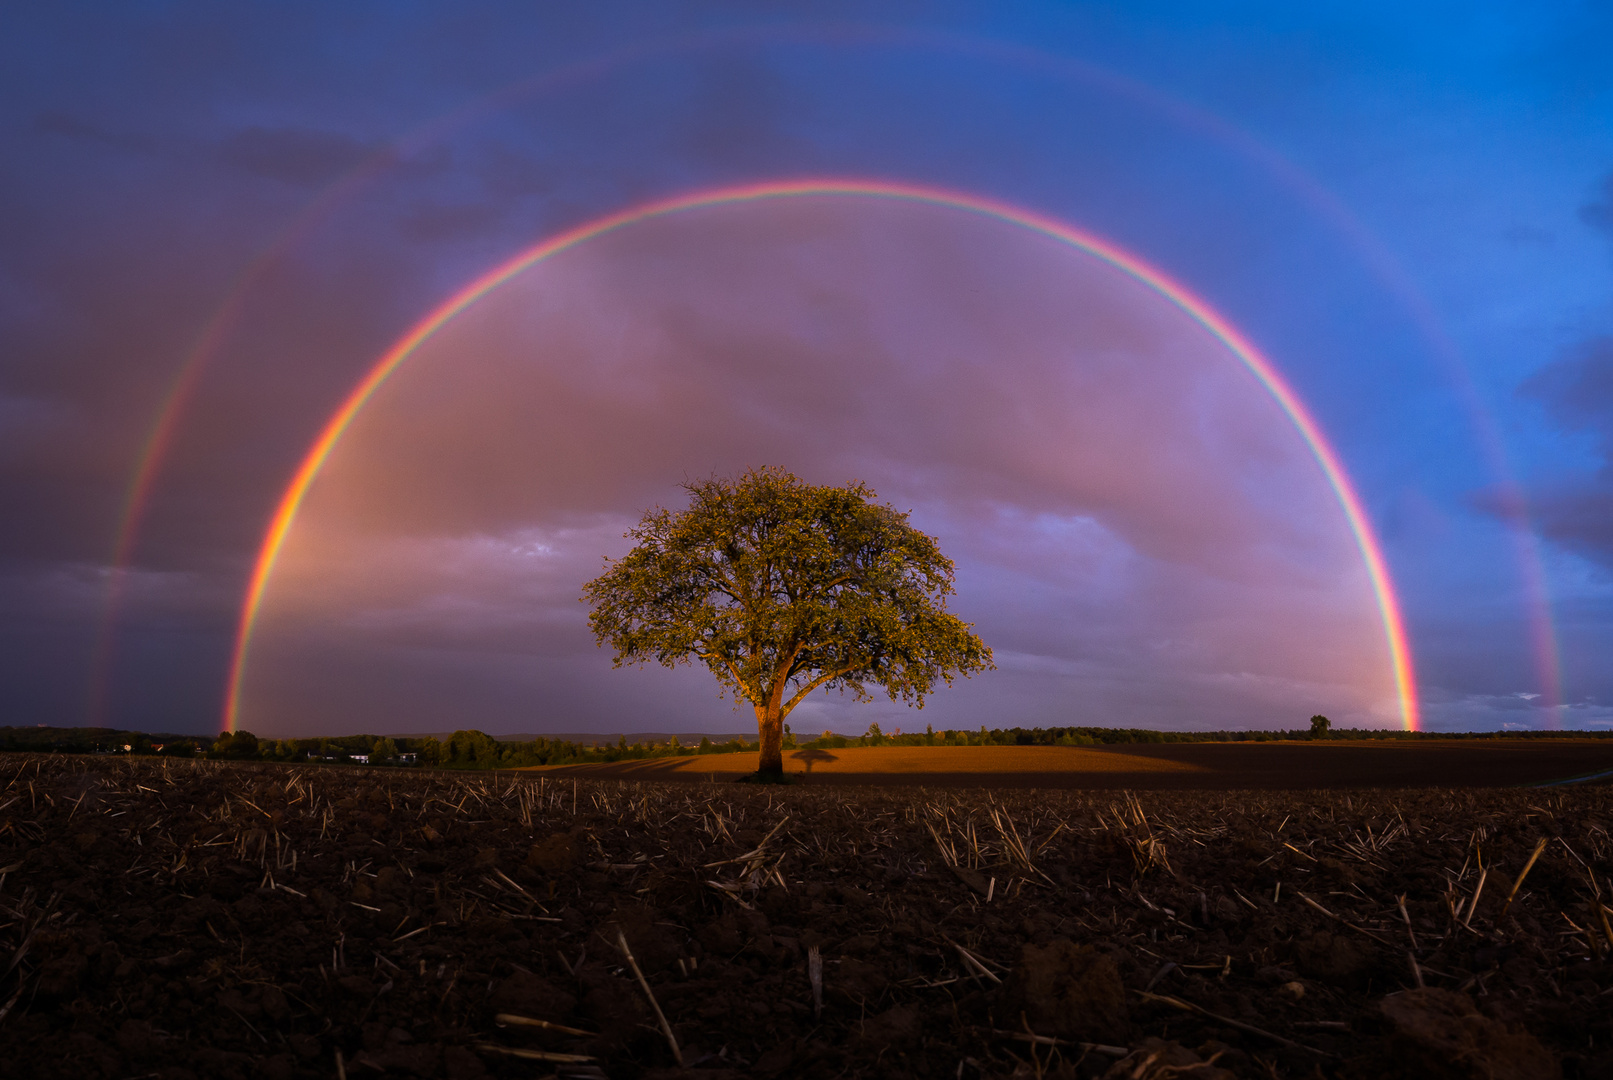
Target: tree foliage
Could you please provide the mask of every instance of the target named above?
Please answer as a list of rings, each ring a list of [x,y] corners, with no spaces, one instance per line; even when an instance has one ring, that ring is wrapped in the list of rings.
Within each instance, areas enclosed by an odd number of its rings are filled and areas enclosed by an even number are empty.
[[[478,730],[458,730],[451,735],[444,745],[442,753],[442,762],[452,767],[478,767],[489,768],[496,767],[500,758],[500,745],[490,736]]]
[[[253,733],[243,730],[232,732],[226,730],[221,733],[214,743],[209,753],[209,757],[233,760],[248,760],[257,758],[260,753],[259,741]]]
[[[961,619],[945,611],[945,597],[952,593],[953,566],[932,538],[909,525],[905,514],[875,502],[875,494],[860,482],[841,487],[808,485],[782,469],[763,468],[732,479],[714,478],[683,485],[691,500],[686,511],[650,510],[627,535],[638,544],[583,589],[595,638],[615,649],[615,664],[702,662],[710,669],[723,689],[751,703],[759,724],[762,773],[781,774],[782,721],[808,694],[821,687],[869,701],[872,687],[920,707],[936,682],[993,666],[991,652]]]

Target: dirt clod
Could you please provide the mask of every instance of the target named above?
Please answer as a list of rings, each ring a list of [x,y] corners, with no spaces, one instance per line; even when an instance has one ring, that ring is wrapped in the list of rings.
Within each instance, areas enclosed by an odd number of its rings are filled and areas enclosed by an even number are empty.
[[[1562,1074],[1559,1063],[1534,1036],[1482,1015],[1467,995],[1430,987],[1387,996],[1379,1008],[1394,1028],[1394,1057],[1400,1070],[1392,1075],[1433,1080],[1559,1080]]]
[[[1371,942],[1364,942],[1359,936],[1351,937],[1323,930],[1300,940],[1295,944],[1295,961],[1301,973],[1310,978],[1336,985],[1358,988],[1364,986],[1375,965]]]
[[[572,869],[576,856],[575,847],[570,836],[564,833],[554,833],[542,842],[531,846],[525,865],[549,875],[564,874]]]
[[[1129,1034],[1126,988],[1114,959],[1088,946],[1081,946],[1061,937],[1044,946],[1026,945],[1021,949],[1019,963],[1002,993],[1006,1025],[1019,1028],[1021,1015],[1034,1033],[1108,1044],[1124,1043]]]

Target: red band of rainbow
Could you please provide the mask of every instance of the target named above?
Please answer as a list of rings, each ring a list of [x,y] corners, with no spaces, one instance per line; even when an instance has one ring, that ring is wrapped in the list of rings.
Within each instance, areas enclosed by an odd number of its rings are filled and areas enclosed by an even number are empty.
[[[243,601],[228,680],[224,716],[224,730],[236,731],[240,717],[241,689],[255,622],[277,558],[306,493],[345,430],[378,387],[429,337],[479,298],[540,261],[609,232],[656,217],[716,205],[805,196],[844,196],[903,200],[952,208],[1000,220],[1062,241],[1110,264],[1169,300],[1223,343],[1265,387],[1301,434],[1335,494],[1361,555],[1378,605],[1388,647],[1403,728],[1418,731],[1419,715],[1414,672],[1402,616],[1382,551],[1359,498],[1337,454],[1297,395],[1261,352],[1204,301],[1159,270],[1113,244],[1054,219],[989,198],[920,185],[865,179],[802,179],[709,189],[631,207],[592,221],[538,243],[477,278],[430,313],[383,355],[351,392],[311,446],[281,498],[263,540]]]

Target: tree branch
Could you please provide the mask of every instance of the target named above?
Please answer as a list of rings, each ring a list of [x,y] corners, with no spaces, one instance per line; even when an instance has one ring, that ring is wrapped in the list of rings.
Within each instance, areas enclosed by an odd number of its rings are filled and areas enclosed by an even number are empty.
[[[793,696],[787,704],[781,709],[781,717],[787,715],[807,696],[818,687],[834,678],[847,674],[856,669],[857,665],[844,665],[825,672],[809,683]]]
[[[753,705],[757,703],[757,695],[742,677],[732,661],[726,657],[716,653],[699,653],[700,658],[709,662],[713,660],[721,661],[729,671],[734,680],[737,687]]]
[[[713,572],[710,567],[700,567],[696,569],[696,573],[706,580],[710,590],[720,593],[736,603],[743,607],[743,602],[733,589],[732,583],[723,575]]]

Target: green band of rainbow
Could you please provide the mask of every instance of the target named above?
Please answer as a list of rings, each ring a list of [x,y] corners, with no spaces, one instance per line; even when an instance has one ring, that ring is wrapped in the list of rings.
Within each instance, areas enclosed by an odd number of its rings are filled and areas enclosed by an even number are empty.
[[[320,432],[283,494],[264,537],[243,601],[227,687],[224,729],[237,730],[242,683],[255,622],[277,558],[304,497],[345,430],[380,385],[430,336],[484,295],[540,261],[612,231],[656,217],[716,205],[810,196],[843,196],[900,200],[952,208],[1003,221],[1062,241],[1108,263],[1171,301],[1218,339],[1239,358],[1279,404],[1307,444],[1337,498],[1364,561],[1379,608],[1390,655],[1403,727],[1417,731],[1419,720],[1414,673],[1400,609],[1379,543],[1339,458],[1298,396],[1258,349],[1205,302],[1165,274],[1115,245],[1051,218],[984,197],[913,184],[857,179],[805,179],[709,189],[635,206],[578,226],[529,248],[477,278],[425,317],[376,362]]]

